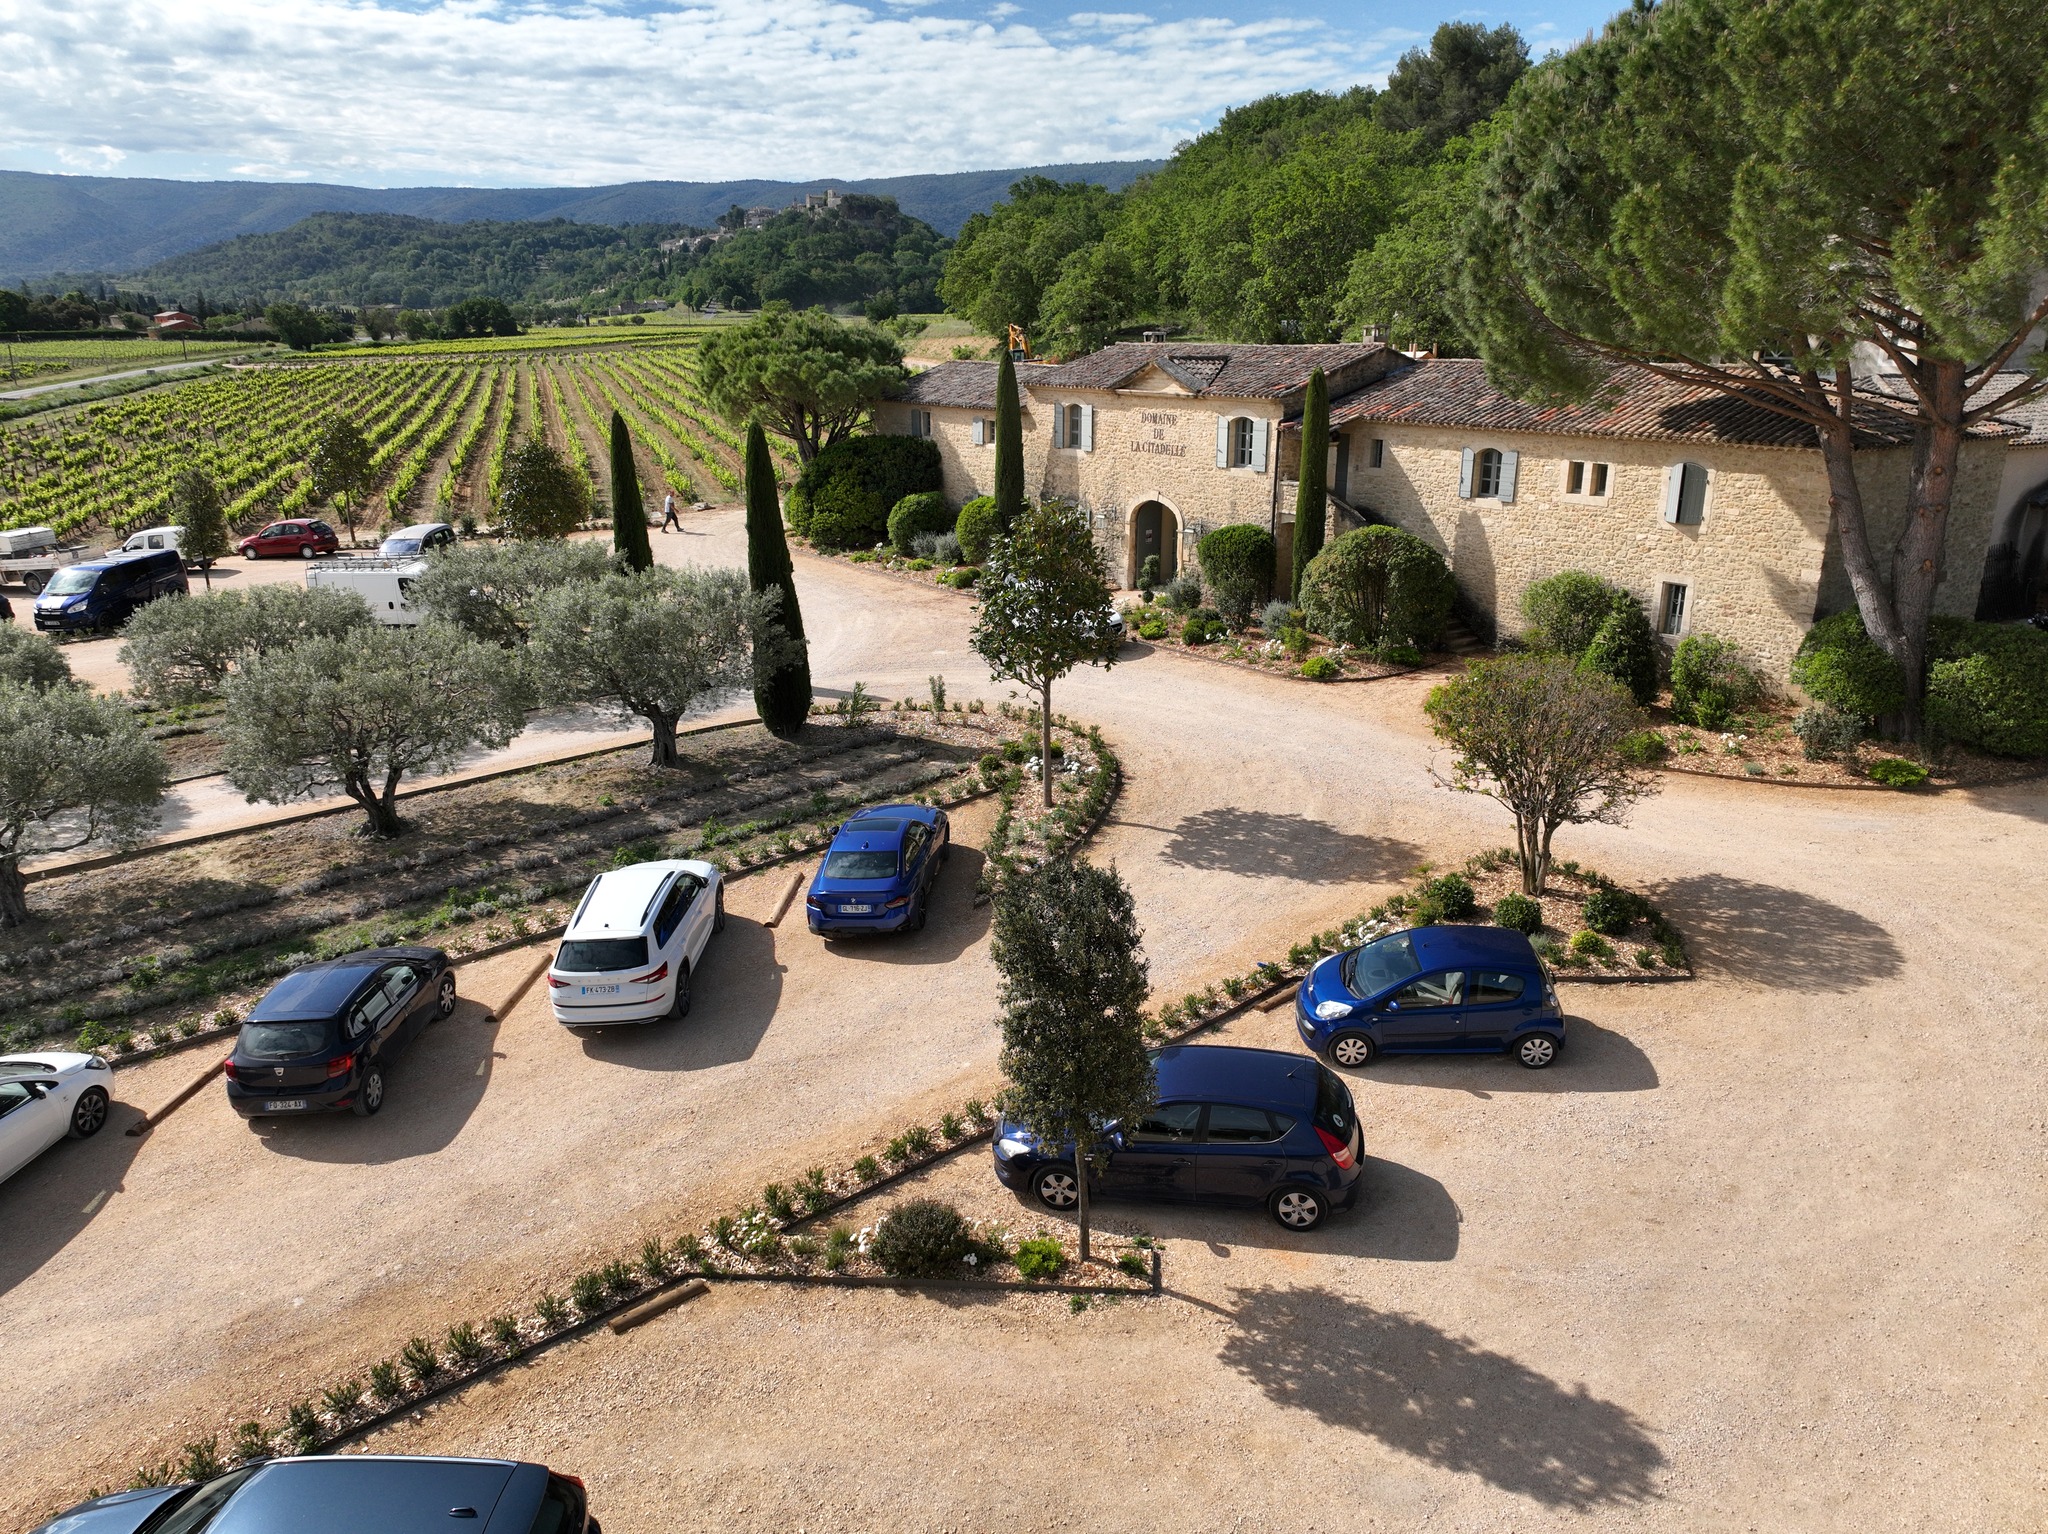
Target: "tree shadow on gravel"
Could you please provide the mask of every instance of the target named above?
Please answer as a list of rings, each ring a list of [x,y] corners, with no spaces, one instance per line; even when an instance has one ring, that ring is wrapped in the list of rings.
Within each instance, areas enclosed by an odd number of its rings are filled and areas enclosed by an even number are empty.
[[[1360,836],[1304,816],[1223,806],[1184,818],[1174,829],[1162,855],[1166,862],[1189,868],[1318,882],[1344,880],[1383,881],[1407,875],[1421,857],[1420,848],[1398,839]]]
[[[1801,892],[1721,875],[1699,875],[1658,886],[1654,892],[1657,902],[1681,929],[1694,959],[1769,988],[1798,991],[1834,991],[1861,987],[1896,975],[1903,967],[1903,953],[1886,929],[1855,912]]]
[[[1237,1291],[1236,1330],[1224,1343],[1220,1359],[1256,1384],[1275,1404],[1307,1411],[1330,1426],[1368,1436],[1399,1452],[1552,1507],[1582,1512],[1656,1499],[1655,1476],[1666,1460],[1640,1420],[1625,1408],[1559,1382],[1415,1317],[1377,1309],[1324,1288],[1284,1289],[1269,1286]]]
[[[1361,1072],[1331,1067],[1349,1078],[1461,1091],[1484,1098],[1499,1093],[1560,1095],[1570,1093],[1654,1091],[1660,1084],[1656,1068],[1642,1049],[1626,1036],[1571,1013],[1567,1019],[1566,1046],[1553,1065],[1541,1070],[1525,1069],[1505,1053],[1383,1056]],[[1682,1004],[1678,986],[1668,988],[1674,1006]]]

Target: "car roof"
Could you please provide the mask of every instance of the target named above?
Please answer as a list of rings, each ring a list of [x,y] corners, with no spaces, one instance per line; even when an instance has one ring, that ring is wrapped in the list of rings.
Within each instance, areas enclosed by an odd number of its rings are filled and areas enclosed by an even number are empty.
[[[271,1022],[325,1020],[338,1014],[386,959],[365,952],[303,966],[279,980],[251,1010],[248,1022]]]
[[[1218,1045],[1171,1045],[1154,1052],[1156,1082],[1161,1098],[1219,1100],[1278,1105],[1303,1110],[1313,1107],[1317,1092],[1319,1066],[1311,1056],[1290,1052]]]
[[[651,905],[658,891],[676,872],[688,872],[708,882],[716,870],[706,862],[676,859],[634,864],[600,873],[578,908],[564,937],[580,937],[606,933],[616,935],[641,933],[652,914]]]
[[[270,1460],[229,1498],[208,1528],[208,1534],[269,1534],[286,1527],[298,1534],[355,1534],[364,1529],[383,1534],[415,1534],[448,1529],[452,1506],[472,1507],[477,1519],[467,1526],[479,1529],[492,1525],[492,1515],[523,1462],[507,1459],[407,1456],[338,1455]]]
[[[1418,959],[1426,970],[1466,962],[1498,962],[1516,964],[1524,968],[1535,968],[1536,958],[1528,938],[1519,931],[1504,927],[1460,924],[1432,926],[1413,929],[1410,933]]]
[[[437,530],[448,528],[449,524],[442,522],[430,522],[412,525],[395,530],[386,537],[391,538],[413,536],[422,536]]]
[[[75,570],[103,571],[138,562],[160,560],[172,550],[145,550],[113,551],[102,557],[87,561],[81,561],[67,568]]]

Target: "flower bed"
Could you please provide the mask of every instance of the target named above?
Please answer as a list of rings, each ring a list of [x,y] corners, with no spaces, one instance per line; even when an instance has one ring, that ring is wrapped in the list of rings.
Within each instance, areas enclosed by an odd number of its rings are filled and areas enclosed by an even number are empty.
[[[1653,728],[1665,748],[1659,767],[1743,780],[1879,789],[1887,770],[1877,764],[1911,756],[1911,749],[1896,742],[1864,739],[1835,758],[1811,759],[1792,725],[1798,710],[1790,701],[1774,700],[1746,709],[1722,730],[1709,730],[1674,722],[1665,706],[1652,709]],[[1951,746],[1924,762],[1929,787],[1979,787],[2026,780],[2048,769],[2043,762],[1998,757]]]
[[[1202,658],[1230,662],[1272,674],[1316,681],[1367,680],[1403,674],[1425,664],[1427,657],[1405,645],[1381,653],[1332,642],[1303,630],[1294,630],[1291,639],[1269,636],[1258,625],[1233,633],[1209,608],[1181,609],[1162,602],[1127,602],[1121,609],[1131,638],[1188,650]]]

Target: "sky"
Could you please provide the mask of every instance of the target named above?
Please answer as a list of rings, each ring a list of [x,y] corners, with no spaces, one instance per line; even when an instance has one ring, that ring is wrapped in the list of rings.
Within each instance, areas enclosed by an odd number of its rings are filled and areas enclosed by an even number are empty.
[[[1111,13],[1062,4],[941,0],[0,0],[0,168],[81,174],[338,182],[361,185],[597,185],[620,181],[850,178],[1164,156],[1234,105],[1272,92],[1381,83],[1397,58],[1448,19],[1515,24],[1538,55],[1583,37],[1617,1],[1510,0],[1502,10],[1456,9],[1437,0],[1172,0]]]

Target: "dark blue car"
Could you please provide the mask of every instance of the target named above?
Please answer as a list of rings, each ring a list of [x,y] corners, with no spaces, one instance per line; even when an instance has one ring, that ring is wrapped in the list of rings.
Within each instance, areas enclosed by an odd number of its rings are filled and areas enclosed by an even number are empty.
[[[38,631],[94,631],[121,627],[139,608],[163,597],[187,595],[189,587],[180,553],[173,549],[116,554],[59,568],[44,586],[33,607],[33,620]]]
[[[932,884],[950,846],[950,821],[942,810],[918,804],[892,804],[862,810],[841,825],[805,897],[808,922],[813,933],[917,931],[925,925]]]
[[[1346,1069],[1367,1066],[1381,1053],[1509,1052],[1525,1067],[1550,1066],[1565,1042],[1565,1021],[1554,986],[1526,936],[1508,928],[1449,924],[1395,932],[1319,962],[1299,988],[1295,1011],[1301,1038],[1317,1053]]]
[[[133,1534],[161,1529],[186,1534],[367,1534],[427,1534],[457,1528],[480,1534],[601,1534],[597,1520],[589,1515],[583,1482],[536,1463],[504,1460],[354,1455],[293,1457],[244,1466],[203,1482],[119,1492],[83,1503],[38,1528],[33,1534]]]
[[[1339,1077],[1310,1057],[1284,1052],[1224,1046],[1171,1046],[1154,1052],[1157,1106],[1133,1124],[1111,1126],[1107,1154],[1090,1177],[1089,1196],[1264,1207],[1287,1229],[1306,1231],[1319,1225],[1331,1209],[1349,1207],[1357,1196],[1363,1146],[1350,1091]],[[1021,1126],[1005,1120],[997,1126],[994,1142],[995,1171],[1004,1185],[1055,1210],[1073,1209],[1080,1196],[1071,1144],[1051,1148]]]

